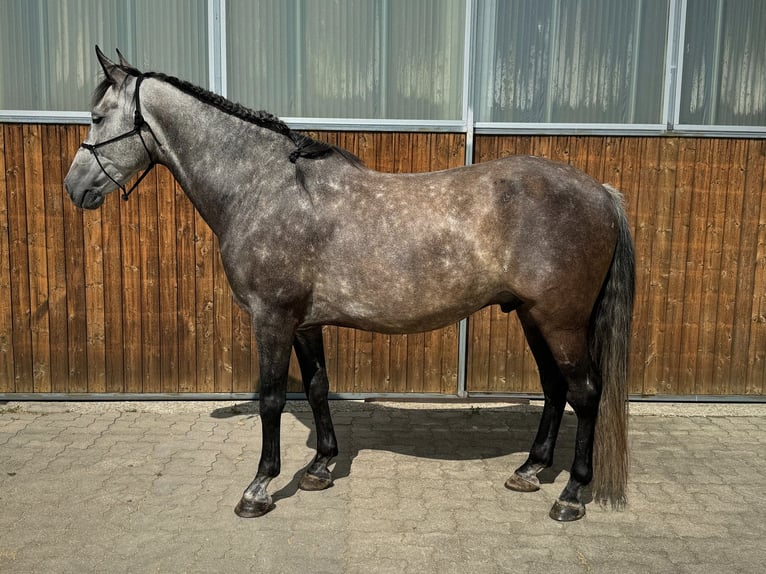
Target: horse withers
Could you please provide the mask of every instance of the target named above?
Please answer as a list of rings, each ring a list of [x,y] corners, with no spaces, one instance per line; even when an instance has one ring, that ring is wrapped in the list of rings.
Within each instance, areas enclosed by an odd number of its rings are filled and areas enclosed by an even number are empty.
[[[157,72],[142,73],[123,59],[113,62],[96,49],[105,77],[94,93],[91,128],[66,177],[65,186],[74,204],[87,209],[99,208],[108,193],[124,186],[136,174],[157,164],[167,166],[219,240],[222,260],[235,299],[252,316],[260,362],[260,416],[264,438],[257,473],[235,509],[243,518],[263,515],[274,507],[266,487],[280,471],[280,419],[284,407],[291,348],[295,349],[317,430],[317,454],[300,482],[303,489],[320,490],[333,485],[329,462],[339,453],[331,416],[321,326],[336,325],[389,333],[423,332],[455,322],[488,305],[498,304],[504,312],[516,311],[539,369],[545,399],[539,429],[526,460],[505,483],[513,491],[539,490],[538,472],[550,465],[565,405],[568,401],[577,415],[575,452],[569,480],[549,515],[559,521],[572,521],[584,516],[583,488],[593,480],[593,498],[619,507],[625,503],[627,475],[627,362],[634,287],[633,247],[619,193],[566,164],[521,155],[435,173],[393,175],[371,170],[349,152],[296,133],[272,114],[255,112],[187,82]]]

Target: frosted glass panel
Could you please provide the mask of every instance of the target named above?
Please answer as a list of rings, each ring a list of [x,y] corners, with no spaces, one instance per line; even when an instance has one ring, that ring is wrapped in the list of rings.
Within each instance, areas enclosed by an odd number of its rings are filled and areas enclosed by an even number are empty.
[[[766,3],[761,0],[690,0],[687,7],[680,113],[680,123],[694,125],[741,125],[766,126]]]
[[[582,123],[621,123],[656,124],[662,121],[663,81],[668,14],[668,0],[493,0],[478,2],[477,61],[475,91],[478,121]]]
[[[462,0],[229,0],[226,5],[228,97],[251,107],[267,110],[282,116],[390,119],[461,119],[465,4]]]
[[[97,83],[100,67],[95,57],[94,45],[98,44],[111,57],[116,59],[115,48],[119,48],[130,61],[142,69],[162,71],[183,77],[206,87],[208,82],[207,35],[207,1],[202,0],[0,0],[0,92],[0,109],[59,111],[84,111],[88,109],[91,94]]]

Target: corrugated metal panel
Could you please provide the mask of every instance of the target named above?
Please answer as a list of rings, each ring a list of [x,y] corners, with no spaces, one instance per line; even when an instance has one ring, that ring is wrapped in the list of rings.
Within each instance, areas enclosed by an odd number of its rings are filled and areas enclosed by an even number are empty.
[[[463,0],[350,0],[346,1],[264,0],[257,1],[231,0],[227,3],[228,95],[246,105],[290,117],[347,117],[377,119],[412,119],[437,120],[460,119],[465,6]]]
[[[735,2],[720,0],[697,0],[689,3],[686,16],[683,75],[682,80],[680,118],[681,124],[704,125],[755,125],[766,126],[766,14],[761,0],[739,0]]]
[[[201,85],[207,85],[207,0],[134,0],[127,2],[120,0],[89,1],[85,0],[3,0],[0,21],[0,65],[4,79],[0,81],[0,109],[86,111],[100,70],[93,55],[94,45],[98,44],[109,54],[114,55],[113,48],[119,48],[135,65],[179,75]]]
[[[479,3],[479,40],[483,45],[476,75],[478,121],[527,122],[631,123],[650,124],[660,123],[668,13],[668,0],[634,0],[623,2],[604,0],[541,0],[537,2],[517,0],[508,2],[490,1]]]

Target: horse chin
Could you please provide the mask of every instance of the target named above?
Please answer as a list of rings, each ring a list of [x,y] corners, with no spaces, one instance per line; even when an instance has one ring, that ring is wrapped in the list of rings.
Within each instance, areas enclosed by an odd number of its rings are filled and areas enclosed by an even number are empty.
[[[104,202],[105,198],[104,194],[99,191],[95,190],[88,190],[84,195],[80,206],[84,209],[93,210],[98,209]]]

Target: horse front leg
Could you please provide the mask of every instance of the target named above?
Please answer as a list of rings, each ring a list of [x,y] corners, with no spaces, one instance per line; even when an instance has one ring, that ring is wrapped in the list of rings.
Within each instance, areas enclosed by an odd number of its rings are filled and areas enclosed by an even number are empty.
[[[313,413],[317,435],[317,454],[301,480],[300,489],[312,491],[325,489],[333,486],[333,478],[327,464],[338,454],[337,440],[335,434],[328,401],[329,383],[326,368],[321,327],[315,327],[302,331],[297,331],[294,346],[299,363],[305,392]]]
[[[280,451],[280,431],[281,415],[285,405],[289,364],[293,338],[295,330],[294,323],[287,318],[281,316],[267,320],[254,320],[260,367],[259,407],[262,429],[262,449],[256,477],[245,490],[235,510],[240,517],[249,518],[262,516],[274,508],[272,497],[267,493],[267,488],[272,479],[279,475],[281,466]]]

